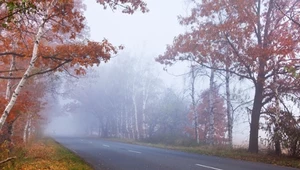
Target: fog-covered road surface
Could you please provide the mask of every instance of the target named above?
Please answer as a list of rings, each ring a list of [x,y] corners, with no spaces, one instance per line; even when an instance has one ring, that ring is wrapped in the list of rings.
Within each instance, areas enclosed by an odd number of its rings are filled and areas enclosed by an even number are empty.
[[[114,170],[297,170],[293,168],[280,167],[266,164],[242,161],[217,157],[186,153],[184,152],[169,150],[143,146],[121,143],[98,139],[67,137],[55,137],[55,140],[74,152],[81,157],[87,162],[91,164],[96,170],[107,170],[105,169]]]

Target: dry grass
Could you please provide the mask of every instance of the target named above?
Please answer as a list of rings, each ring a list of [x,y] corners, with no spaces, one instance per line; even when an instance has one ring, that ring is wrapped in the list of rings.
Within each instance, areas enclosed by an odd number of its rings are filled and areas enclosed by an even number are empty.
[[[17,149],[14,150],[13,155],[17,155],[17,159],[11,161],[0,166],[4,170],[16,170],[14,169],[23,170],[80,170],[92,170],[92,168],[88,165],[80,158],[74,154],[51,139],[47,138],[33,143],[28,146]]]

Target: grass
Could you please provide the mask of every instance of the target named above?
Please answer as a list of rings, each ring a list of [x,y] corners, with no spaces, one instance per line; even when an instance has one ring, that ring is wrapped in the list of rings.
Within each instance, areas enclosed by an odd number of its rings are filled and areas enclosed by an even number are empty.
[[[300,159],[298,158],[294,158],[286,156],[287,155],[278,156],[274,154],[271,154],[267,152],[261,152],[257,154],[253,154],[246,151],[248,150],[244,148],[238,148],[232,149],[228,147],[222,146],[212,146],[214,147],[202,145],[203,146],[177,146],[173,145],[157,144],[142,142],[138,142],[131,140],[125,139],[127,140],[119,139],[107,139],[110,140],[141,145],[154,147],[168,149],[181,151],[205,155],[215,156],[234,159],[247,161],[258,162],[276,165],[281,166],[285,166],[289,167],[300,168]]]
[[[14,169],[23,170],[39,170],[37,169],[44,170],[92,170],[92,167],[86,163],[79,157],[53,140],[49,138],[45,138],[40,140],[37,142],[32,143],[28,146],[17,149],[15,147],[13,155],[17,155],[17,159],[15,159],[2,165],[3,167],[0,166],[3,170],[16,170]]]

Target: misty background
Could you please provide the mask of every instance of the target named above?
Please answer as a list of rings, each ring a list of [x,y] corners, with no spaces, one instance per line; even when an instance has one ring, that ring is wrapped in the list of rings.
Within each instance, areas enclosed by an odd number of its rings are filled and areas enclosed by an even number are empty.
[[[193,124],[190,111],[191,100],[190,95],[191,86],[190,71],[190,62],[179,62],[171,67],[167,67],[156,62],[155,58],[164,53],[167,44],[171,44],[175,36],[185,31],[184,27],[180,26],[177,19],[178,15],[187,15],[191,4],[186,0],[167,0],[161,1],[151,0],[147,1],[150,12],[145,14],[138,13],[129,17],[119,11],[103,10],[99,9],[95,2],[86,0],[86,10],[87,24],[90,28],[90,40],[100,41],[105,38],[115,45],[124,45],[125,49],[112,58],[106,63],[101,63],[99,67],[88,70],[85,76],[77,78],[67,73],[57,73],[57,78],[53,83],[53,91],[46,97],[48,102],[44,109],[50,117],[44,132],[48,134],[77,136],[82,135],[109,137],[141,138],[153,136],[159,138],[165,133],[180,137],[193,138]],[[233,141],[235,145],[248,145],[249,125],[250,118],[246,108],[252,104],[253,93],[252,88],[246,81],[241,81],[232,79],[231,90],[235,99],[233,103],[234,112]],[[197,77],[195,85],[196,96],[205,104],[205,91],[209,86],[208,71],[203,70],[202,76]],[[224,81],[221,74],[217,74],[218,95],[220,99],[225,98],[225,90]],[[220,116],[224,110],[226,120],[225,103],[220,108]],[[226,130],[224,130],[223,138],[227,137]],[[260,136],[264,137],[264,132],[260,132]]]

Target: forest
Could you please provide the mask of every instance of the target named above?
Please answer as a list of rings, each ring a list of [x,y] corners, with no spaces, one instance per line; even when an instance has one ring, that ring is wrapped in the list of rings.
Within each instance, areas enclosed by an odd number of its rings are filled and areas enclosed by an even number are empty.
[[[84,16],[85,4],[79,0],[44,0],[40,1],[26,0],[0,0],[1,41],[0,62],[0,85],[2,90],[0,98],[2,112],[0,119],[0,143],[10,143],[10,147],[23,145],[43,134],[52,117],[58,117],[68,114],[72,119],[75,133],[69,135],[93,136],[104,138],[117,138],[148,142],[190,146],[203,145],[222,145],[234,148],[234,130],[238,117],[249,125],[248,152],[257,154],[263,145],[278,155],[285,154],[295,157],[300,157],[300,118],[299,114],[300,72],[299,44],[300,40],[300,2],[296,0],[251,0],[247,1],[215,0],[191,1],[189,14],[185,16],[178,14],[178,22],[186,31],[174,37],[173,42],[165,47],[165,52],[148,60],[125,53],[118,55],[126,46],[111,43],[106,38],[99,42],[88,39],[89,30]],[[126,15],[152,12],[143,0],[96,0],[101,10],[119,10]],[[178,63],[184,63],[188,71],[183,77],[185,81],[184,90],[167,86],[159,75],[162,71],[170,69]],[[161,65],[164,69],[158,70],[157,64]],[[263,139],[261,133],[267,134]]]

